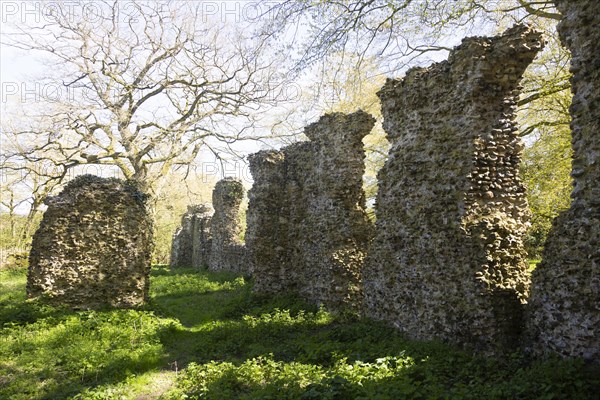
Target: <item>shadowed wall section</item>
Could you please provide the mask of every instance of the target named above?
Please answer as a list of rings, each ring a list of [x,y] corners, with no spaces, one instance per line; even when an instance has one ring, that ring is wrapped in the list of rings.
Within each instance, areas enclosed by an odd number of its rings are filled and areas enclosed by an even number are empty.
[[[553,353],[570,357],[582,357],[596,362],[600,360],[600,125],[600,1],[566,1],[555,1],[563,16],[558,28],[562,43],[573,53],[571,62],[573,101],[570,110],[572,121],[571,125],[574,156],[571,175],[574,179],[571,207],[556,219],[546,242],[542,261],[533,272],[528,331],[535,352],[539,354]]]
[[[253,275],[255,279],[254,289],[258,292],[273,293],[282,293],[295,287],[294,276],[294,270],[289,266],[288,237],[289,206],[287,199],[285,164],[285,156],[282,151],[268,150],[249,155],[249,167],[254,180],[252,188],[248,192],[249,204],[246,216],[247,223],[246,240]]]
[[[249,157],[254,184],[249,193],[246,240],[251,256],[257,291],[276,293],[295,291],[310,301],[325,304],[331,307],[358,306],[362,298],[361,273],[363,262],[373,231],[365,210],[365,198],[362,186],[365,153],[362,139],[371,131],[375,120],[366,113],[359,111],[352,114],[333,113],[325,115],[317,122],[305,127],[305,133],[311,141],[293,144],[279,151],[262,151]]]
[[[526,297],[529,283],[522,239],[525,232],[528,209],[524,188],[517,174],[523,146],[514,120],[520,78],[543,45],[541,34],[527,27],[515,26],[499,37],[468,37],[450,53],[448,60],[423,68],[410,69],[403,79],[387,81],[378,94],[381,100],[385,131],[392,146],[386,164],[378,174],[379,188],[376,206],[376,234],[364,272],[365,307],[369,316],[389,322],[415,339],[440,339],[487,351],[499,346],[513,344],[518,340],[522,322],[522,303]]]
[[[206,204],[199,204],[197,205],[189,205],[187,211],[183,215],[181,221],[181,225],[174,234],[172,242],[170,267],[182,267],[205,268],[208,266],[212,242],[210,228],[212,214],[212,210],[210,206]]]

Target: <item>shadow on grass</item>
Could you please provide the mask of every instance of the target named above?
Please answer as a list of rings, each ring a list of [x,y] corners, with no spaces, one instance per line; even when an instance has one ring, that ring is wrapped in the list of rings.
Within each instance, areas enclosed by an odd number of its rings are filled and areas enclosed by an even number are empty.
[[[388,326],[349,314],[333,315],[290,296],[272,297],[259,296],[251,292],[252,283],[242,277],[227,273],[215,274],[186,269],[172,270],[160,266],[152,271],[151,300],[146,310],[122,310],[87,312],[76,312],[54,309],[38,309],[39,304],[24,301],[22,276],[9,295],[0,294],[0,301],[14,309],[0,311],[0,322],[8,324],[0,348],[8,357],[0,360],[0,398],[3,386],[11,385],[12,393],[22,393],[14,399],[62,399],[105,384],[118,385],[130,376],[161,368],[180,370],[178,383],[184,393],[218,399],[248,397],[261,398],[349,399],[358,398],[394,399],[399,398],[524,398],[593,398],[599,390],[599,370],[584,365],[578,361],[556,361],[532,362],[519,353],[497,358],[477,357],[442,344],[408,341]]]
[[[439,343],[425,343],[406,340],[392,330],[372,321],[330,321],[314,316],[305,319],[292,317],[296,322],[288,321],[288,314],[278,309],[261,317],[238,320],[216,321],[213,325],[197,331],[186,330],[175,327],[163,331],[163,341],[180,368],[187,367],[180,376],[179,383],[183,393],[193,398],[336,399],[527,399],[595,399],[600,388],[600,369],[577,360],[570,361],[554,359],[534,362],[517,353],[495,358],[486,358],[472,355]]]
[[[132,374],[159,368],[163,360],[163,348],[158,339],[159,325],[174,322],[158,318],[147,310],[125,310],[79,311],[47,305],[37,300],[25,300],[26,270],[13,271],[0,271],[0,398],[21,399],[63,399],[76,394],[83,390],[107,383],[118,383]]]
[[[238,365],[253,358],[268,356],[277,361],[310,363],[325,367],[331,366],[342,357],[352,361],[374,361],[381,357],[406,353],[406,341],[392,329],[377,322],[359,319],[354,315],[333,315],[306,303],[293,296],[266,297],[251,292],[251,283],[244,281],[233,288],[216,287],[211,290],[196,290],[174,291],[152,297],[152,304],[162,315],[179,320],[182,324],[165,327],[159,335],[167,353],[167,364],[177,363],[179,369],[191,362],[204,363],[211,361],[231,362]],[[426,349],[411,355],[417,358],[431,353],[434,344],[427,344]],[[222,278],[200,273],[206,281],[223,283]],[[169,276],[192,276],[198,272],[185,273],[175,271]]]
[[[0,344],[0,349],[6,357],[5,361],[0,362],[0,375],[5,377],[4,388],[0,387],[0,393],[9,394],[11,399],[62,399],[102,384],[120,382],[132,374],[143,373],[160,366],[163,358],[163,348],[157,339],[161,325],[169,323],[169,320],[162,320],[148,312],[131,310],[72,312],[60,319],[49,318],[24,326],[17,326],[3,330],[3,340]]]
[[[579,361],[552,360],[533,362],[522,354],[516,353],[494,358],[479,357],[440,343],[409,341],[393,329],[380,323],[350,315],[333,315],[292,297],[264,297],[251,293],[251,283],[238,280],[235,286],[215,286],[210,290],[190,290],[174,291],[153,297],[153,305],[167,316],[177,319],[182,323],[163,327],[159,335],[167,353],[165,364],[177,365],[179,369],[187,367],[180,378],[183,393],[206,398],[281,398],[336,399],[370,398],[385,399],[410,398],[469,398],[473,399],[538,398],[593,398],[599,388],[598,368],[586,366]],[[222,278],[200,273],[205,282],[224,284]]]
[[[165,328],[161,333],[161,341],[165,346],[168,365],[176,363],[180,369],[192,361],[201,362],[212,360],[230,360],[238,362],[257,356],[274,353],[281,359],[292,359],[297,355],[298,339],[310,332],[314,333],[325,328],[329,322],[327,314],[292,297],[267,297],[251,293],[251,283],[239,278],[225,282],[221,277],[204,276],[202,287],[152,296],[151,305],[161,315],[178,320],[181,325],[173,325]],[[206,282],[222,285],[206,291]],[[187,276],[176,272],[175,276]]]
[[[267,399],[381,399],[493,399],[497,400],[518,399],[597,399],[597,391],[593,374],[585,371],[576,363],[561,361],[550,361],[534,365],[530,368],[512,370],[492,368],[483,372],[480,368],[469,370],[471,363],[454,365],[452,374],[443,373],[447,368],[439,369],[439,362],[427,360],[412,364],[403,358],[388,357],[373,363],[347,363],[342,360],[331,368],[323,369],[313,365],[293,363],[286,364],[267,358],[253,359],[238,366],[228,363],[211,363],[203,365],[191,365],[180,379],[186,387],[181,392],[193,398],[225,399],[230,398]]]
[[[33,323],[41,319],[48,318],[59,318],[69,313],[68,309],[46,305],[35,300],[27,300],[25,289],[27,268],[0,270],[0,328],[11,327]]]

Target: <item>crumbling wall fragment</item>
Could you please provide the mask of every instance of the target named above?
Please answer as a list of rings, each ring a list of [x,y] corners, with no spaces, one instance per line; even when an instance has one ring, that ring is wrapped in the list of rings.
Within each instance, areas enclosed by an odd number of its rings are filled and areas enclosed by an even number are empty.
[[[572,174],[574,181],[571,207],[555,220],[544,249],[542,260],[533,273],[531,295],[529,303],[528,335],[533,344],[534,351],[539,354],[553,353],[568,357],[582,357],[596,362],[600,361],[600,41],[600,2],[588,0],[575,1],[557,0],[556,4],[563,17],[558,27],[562,43],[573,53],[571,62],[573,101],[570,107],[573,151]]]
[[[173,236],[171,250],[170,267],[191,267],[192,263],[193,244],[192,237],[193,215],[188,211],[182,215],[181,222],[181,226],[177,228],[177,229]]]
[[[293,144],[279,151],[263,151],[249,157],[254,184],[249,194],[250,202],[247,217],[247,245],[250,250],[256,291],[270,292],[295,291],[312,302],[325,304],[331,307],[356,306],[361,300],[361,271],[368,244],[373,232],[365,210],[365,198],[362,186],[365,154],[362,139],[371,131],[375,120],[366,113],[359,111],[348,115],[340,113],[327,114],[318,121],[306,127],[305,133],[311,141]]]
[[[153,225],[145,204],[147,196],[130,183],[115,179],[106,179],[90,175],[85,175],[76,178],[67,184],[61,193],[47,200],[48,207],[40,225],[33,238],[28,271],[27,292],[29,297],[42,297],[51,303],[64,304],[77,309],[94,309],[108,306],[119,307],[131,307],[143,304],[148,295]]]
[[[269,293],[283,293],[294,288],[295,282],[288,274],[292,272],[289,264],[289,255],[287,251],[288,222],[289,216],[286,189],[285,156],[283,152],[274,150],[263,150],[248,156],[250,170],[254,180],[251,188],[248,193],[249,203],[246,217],[247,225],[245,239],[252,274],[255,279],[254,289],[258,292]]]
[[[207,268],[209,264],[212,245],[211,223],[213,212],[212,208],[207,204],[194,205],[191,211],[194,215],[193,219],[192,232],[192,267],[198,269]]]
[[[244,194],[244,188],[240,180],[230,178],[226,178],[217,182],[213,191],[212,202],[215,211],[211,221],[211,229],[212,243],[209,261],[209,270],[216,271],[223,270],[244,273],[248,272],[248,263],[246,257],[245,244],[241,241],[240,236],[242,229],[239,218],[239,210]]]
[[[211,240],[210,227],[212,211],[209,205],[205,204],[200,204],[196,205],[190,205],[182,217],[180,226],[173,235],[170,265],[172,267],[183,267],[204,268],[208,266],[211,248]]]
[[[368,315],[391,323],[412,337],[423,340],[440,339],[491,352],[496,346],[514,344],[520,335],[522,302],[526,297],[529,283],[522,239],[528,212],[524,188],[518,176],[520,154],[523,147],[514,118],[521,75],[543,45],[541,34],[525,26],[515,26],[500,36],[467,38],[449,54],[449,59],[426,68],[412,68],[401,80],[388,80],[379,93],[384,119],[384,128],[391,146],[388,160],[378,175],[379,189],[376,205],[376,234],[364,271],[365,308]]]

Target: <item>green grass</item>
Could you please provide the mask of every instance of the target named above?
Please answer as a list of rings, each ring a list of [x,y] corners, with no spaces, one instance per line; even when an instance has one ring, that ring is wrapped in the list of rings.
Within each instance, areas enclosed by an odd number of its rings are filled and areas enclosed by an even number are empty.
[[[46,306],[24,299],[25,270],[0,271],[0,399],[239,399],[593,399],[600,389],[600,370],[578,361],[532,361],[519,352],[494,359],[474,356],[443,344],[408,341],[387,326],[348,314],[334,315],[289,296],[272,298],[252,294],[250,282],[241,277],[225,273],[201,273],[191,270],[171,271],[163,267],[154,267],[152,275],[151,302],[145,309],[77,312]]]

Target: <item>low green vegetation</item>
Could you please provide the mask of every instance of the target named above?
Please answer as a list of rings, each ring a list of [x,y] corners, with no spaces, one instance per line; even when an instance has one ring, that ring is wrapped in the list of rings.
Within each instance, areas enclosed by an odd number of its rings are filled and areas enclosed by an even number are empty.
[[[600,389],[600,370],[578,361],[551,360],[536,362],[519,353],[493,358],[474,356],[439,343],[424,343],[407,340],[393,330],[373,321],[362,320],[350,313],[336,315],[305,304],[293,297],[266,297],[252,294],[250,282],[240,276],[154,267],[152,277],[151,304],[139,310],[73,311],[45,306],[24,298],[25,269],[0,271],[0,399],[11,399],[277,399],[592,399]]]
[[[541,262],[541,259],[537,258],[539,259],[532,259],[528,260],[528,271],[531,272],[536,269],[537,265]]]

